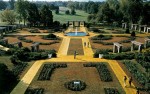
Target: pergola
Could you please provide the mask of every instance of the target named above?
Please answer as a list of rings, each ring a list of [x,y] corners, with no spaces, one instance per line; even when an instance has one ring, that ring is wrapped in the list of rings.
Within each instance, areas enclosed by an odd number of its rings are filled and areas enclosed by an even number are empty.
[[[150,27],[147,27],[147,33],[149,33],[150,29]]]
[[[85,21],[68,21],[68,26],[71,27],[78,27],[85,26]]]
[[[131,41],[131,51],[133,51],[136,44],[138,47],[138,52],[141,52],[142,48],[141,48],[143,44],[143,43],[135,41]]]
[[[125,29],[127,28],[127,23],[122,23],[122,28]]]
[[[145,45],[144,45],[146,49],[147,47],[147,45],[150,41],[150,39],[149,38],[145,38]]]
[[[6,32],[6,27],[0,27],[0,36],[3,36],[3,33]]]
[[[142,31],[142,27],[144,32],[146,32],[147,25],[139,25],[139,32],[141,32]]]
[[[138,24],[131,24],[131,30],[137,30]]]
[[[113,53],[117,53],[115,52],[120,53],[121,52],[123,44],[122,46],[120,43],[114,42],[113,51]]]
[[[39,49],[39,44],[41,44],[37,42],[31,45],[31,49],[34,53],[34,51],[38,51]]]

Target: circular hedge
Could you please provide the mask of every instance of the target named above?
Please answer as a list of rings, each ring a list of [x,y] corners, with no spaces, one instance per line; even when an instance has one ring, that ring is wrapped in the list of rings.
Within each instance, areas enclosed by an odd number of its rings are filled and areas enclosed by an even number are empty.
[[[67,82],[64,84],[67,89],[74,91],[81,91],[85,89],[86,87],[86,83],[82,81],[78,80],[73,80],[68,82]]]

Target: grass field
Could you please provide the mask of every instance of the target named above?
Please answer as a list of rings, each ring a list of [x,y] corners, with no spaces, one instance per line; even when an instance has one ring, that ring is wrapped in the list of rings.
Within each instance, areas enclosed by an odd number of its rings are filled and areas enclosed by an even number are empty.
[[[10,56],[0,56],[0,63],[5,63],[3,64],[7,65],[8,69],[10,69],[10,70],[14,67],[10,60]]]
[[[73,21],[71,20],[78,21],[87,21],[87,16],[90,14],[83,12],[85,11],[76,10],[76,15],[66,15],[65,12],[67,10],[71,10],[65,7],[60,7],[60,9],[59,14],[55,14],[55,11],[53,11],[53,21],[60,21],[60,23],[66,23],[68,21]],[[0,25],[4,25],[7,23],[1,22],[1,20],[0,18]],[[1,14],[1,10],[0,12]]]
[[[53,11],[53,20],[56,21],[60,21],[62,23],[66,23],[68,21],[73,21],[71,20],[77,21],[81,21],[79,20],[83,21],[87,21],[87,19],[88,13],[83,12],[85,11],[76,10],[76,15],[66,15],[65,12],[66,10],[70,10],[68,8],[64,7],[60,7],[60,9],[59,14],[55,14],[55,11]]]

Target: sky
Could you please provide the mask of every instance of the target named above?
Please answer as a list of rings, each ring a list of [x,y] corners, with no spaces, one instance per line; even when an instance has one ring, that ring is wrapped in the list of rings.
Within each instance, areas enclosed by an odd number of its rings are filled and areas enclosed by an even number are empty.
[[[50,1],[48,2],[53,1],[70,1],[68,0],[27,0],[30,1]],[[87,1],[85,2],[90,1],[107,1],[105,0],[70,0],[73,1]],[[4,1],[10,1],[8,0],[2,0]],[[0,1],[1,1],[1,0],[0,0]]]

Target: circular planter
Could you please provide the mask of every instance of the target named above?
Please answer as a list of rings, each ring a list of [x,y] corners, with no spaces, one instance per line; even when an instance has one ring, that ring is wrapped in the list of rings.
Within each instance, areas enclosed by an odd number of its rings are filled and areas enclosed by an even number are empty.
[[[85,89],[86,87],[86,83],[80,80],[74,80],[67,82],[64,84],[67,89],[74,91],[81,91]]]

